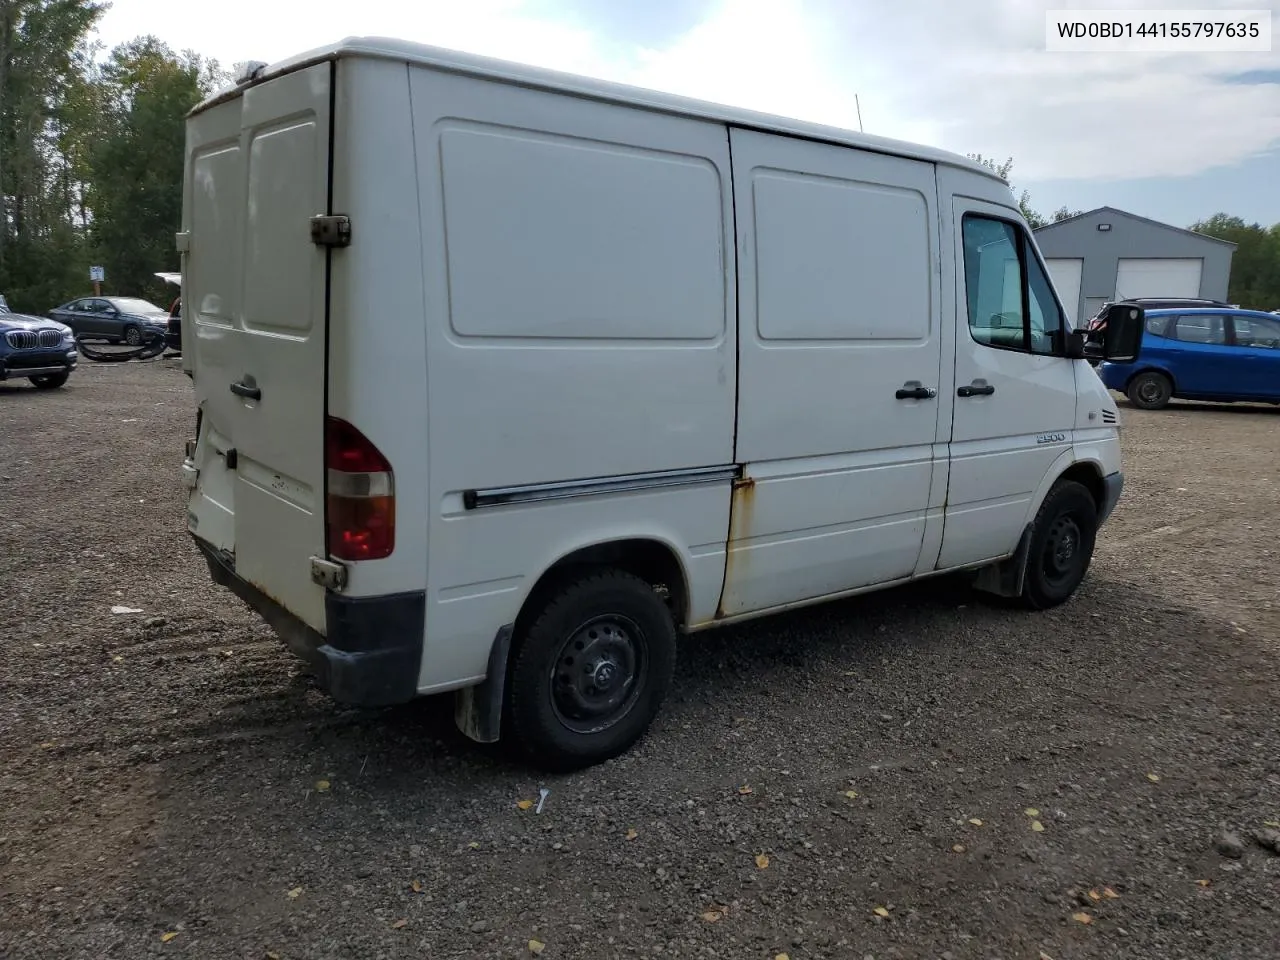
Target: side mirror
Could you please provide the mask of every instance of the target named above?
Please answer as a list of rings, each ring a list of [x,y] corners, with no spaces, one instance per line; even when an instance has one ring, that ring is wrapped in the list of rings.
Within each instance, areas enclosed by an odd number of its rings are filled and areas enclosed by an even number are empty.
[[[1066,342],[1066,355],[1069,360],[1087,359],[1087,331],[1081,330],[1072,330],[1068,335]]]
[[[1145,312],[1141,307],[1131,303],[1118,302],[1108,306],[1099,318],[1096,327],[1088,332],[1085,347],[1086,357],[1122,363],[1135,361],[1140,351],[1145,327]]]

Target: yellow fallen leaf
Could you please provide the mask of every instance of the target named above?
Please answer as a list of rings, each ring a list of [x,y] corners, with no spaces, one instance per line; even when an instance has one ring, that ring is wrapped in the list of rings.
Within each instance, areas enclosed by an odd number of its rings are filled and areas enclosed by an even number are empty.
[[[1197,885],[1206,888],[1210,886],[1212,881],[1208,879],[1201,879],[1196,881]]]
[[[529,799],[524,799],[517,802],[516,806],[522,811],[531,809],[534,805],[534,801]]]
[[[889,918],[889,910],[882,906],[876,906],[873,911],[876,915],[882,918]]]
[[[638,838],[638,832],[634,829],[628,829],[626,836],[626,840],[633,841]]]
[[[1072,918],[1078,922],[1085,925],[1092,924],[1094,921],[1093,917],[1087,913],[1081,912],[1077,912],[1072,915]]]
[[[1117,899],[1121,897],[1113,888],[1105,887],[1102,894],[1109,899]]]
[[[780,953],[775,956],[774,960],[790,960],[789,955],[785,953]]]
[[[118,663],[123,662],[124,658],[120,655],[113,655],[112,661]]]
[[[1035,832],[1043,832],[1045,828],[1042,822],[1038,820],[1033,820],[1031,825],[1031,829]]]
[[[162,934],[160,938],[162,942],[166,943],[171,941],[179,935],[179,931],[171,931]]]
[[[281,960],[280,955],[273,951],[267,951],[265,955],[267,960]]]
[[[1152,782],[1159,782],[1161,778],[1157,774],[1151,773],[1147,773],[1147,779]]]
[[[1040,817],[1040,811],[1035,808],[1030,807],[1025,809],[1024,814],[1032,819]]]
[[[971,825],[978,826],[983,826],[983,821],[978,818],[972,818],[968,821]]]
[[[1090,889],[1088,893],[1089,898],[1096,902],[1102,900],[1102,895],[1095,889]]]
[[[720,912],[712,910],[702,913],[701,918],[708,923],[713,923],[717,922],[721,919],[722,915]]]
[[[750,795],[754,792],[752,787],[748,785],[743,785],[739,787],[737,792],[741,795]]]
[[[408,920],[403,918],[395,921],[392,925],[392,929],[401,929],[408,925]]]
[[[755,857],[755,863],[758,868],[762,870],[768,868],[770,861],[768,856],[764,854],[760,854]]]
[[[1267,820],[1269,821],[1263,821],[1263,825],[1271,828],[1275,828],[1280,829],[1280,821]]]
[[[303,892],[303,887],[295,887],[287,892],[286,896],[290,899],[297,899]]]
[[[44,742],[39,745],[40,749],[50,749],[56,746],[56,742]]]
[[[956,853],[963,853],[966,849],[963,845],[959,844],[954,844],[952,850]]]
[[[858,798],[858,792],[851,790],[847,790],[849,791],[845,791],[843,795],[848,799],[852,800]]]
[[[315,788],[317,792],[321,793],[329,791],[331,787],[330,781],[321,779],[315,783]]]
[[[422,893],[422,886],[420,880],[414,879],[411,884],[411,888],[414,893]]]
[[[480,843],[474,841],[468,844],[469,849],[475,850],[480,848]]]
[[[536,955],[541,955],[546,948],[546,944],[535,939],[531,939],[528,943],[528,948],[531,954]]]

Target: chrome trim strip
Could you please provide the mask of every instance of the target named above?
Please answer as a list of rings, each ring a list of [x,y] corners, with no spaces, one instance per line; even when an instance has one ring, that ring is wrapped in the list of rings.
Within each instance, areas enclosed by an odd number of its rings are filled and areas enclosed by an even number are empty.
[[[46,376],[69,372],[73,368],[66,366],[48,366],[44,367],[21,368],[6,367],[4,371],[4,379],[23,379],[35,376]]]
[[[741,466],[733,465],[695,468],[611,477],[527,485],[483,490],[468,490],[463,492],[464,505],[467,510],[508,504],[541,502],[580,497],[736,480],[741,474]]]

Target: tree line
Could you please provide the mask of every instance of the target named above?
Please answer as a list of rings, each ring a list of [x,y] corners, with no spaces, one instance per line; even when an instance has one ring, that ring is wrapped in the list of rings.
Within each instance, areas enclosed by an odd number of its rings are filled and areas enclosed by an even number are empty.
[[[149,297],[165,306],[172,294],[153,273],[179,269],[174,239],[181,217],[185,113],[227,78],[217,63],[190,52],[176,52],[152,36],[140,37],[106,52],[91,36],[106,4],[92,0],[0,0],[0,289],[14,310],[38,313],[90,291],[89,266],[105,267],[104,292]]]
[[[1280,310],[1280,222],[1268,228],[1257,222],[1248,223],[1241,217],[1218,213],[1208,219],[1196,222],[1188,227],[1192,231],[1235,243],[1237,248],[1233,256],[1227,301],[1249,309]],[[1071,210],[1064,206],[1047,217],[1036,212],[1031,205],[1029,191],[1023,189],[1018,198],[1021,214],[1033,229],[1079,215],[1086,211]],[[973,152],[967,157],[989,168],[1008,183],[1013,164],[1012,157],[1002,163]]]
[[[105,267],[104,292],[146,297],[164,305],[171,293],[153,274],[179,269],[174,237],[181,220],[185,115],[197,102],[230,79],[217,63],[190,51],[176,52],[154,37],[145,35],[107,51],[91,37],[107,5],[99,0],[0,0],[0,291],[15,310],[39,313],[89,291],[89,266]],[[1237,244],[1229,294],[1231,302],[1266,309],[1280,309],[1280,224],[1268,228],[1222,212],[1190,228]],[[1024,218],[1034,227],[1079,214],[1064,207],[1045,217],[1035,211],[1025,189],[1018,198]],[[970,154],[1008,181],[1013,164]]]

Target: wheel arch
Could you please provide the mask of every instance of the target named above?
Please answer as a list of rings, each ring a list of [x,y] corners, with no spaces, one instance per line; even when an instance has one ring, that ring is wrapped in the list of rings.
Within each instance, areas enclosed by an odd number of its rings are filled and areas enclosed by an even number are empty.
[[[1106,474],[1102,461],[1091,455],[1078,457],[1074,448],[1067,448],[1054,462],[1045,475],[1030,502],[1023,524],[1028,524],[1035,518],[1049,493],[1057,483],[1063,480],[1070,480],[1080,483],[1088,489],[1100,511],[1104,508],[1106,493],[1104,478]]]
[[[1176,395],[1178,388],[1177,378],[1168,368],[1148,362],[1133,371],[1125,380],[1122,392],[1126,394],[1133,381],[1139,376],[1145,373],[1157,373],[1167,378],[1171,385],[1171,396]]]

